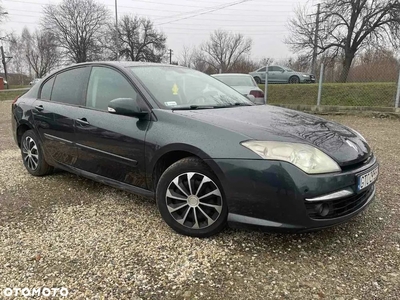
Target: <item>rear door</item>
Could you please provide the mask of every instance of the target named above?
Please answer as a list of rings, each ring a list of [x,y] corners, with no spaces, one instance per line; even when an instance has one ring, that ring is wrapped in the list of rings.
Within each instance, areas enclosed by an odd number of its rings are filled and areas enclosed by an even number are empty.
[[[281,68],[274,66],[270,66],[268,69],[268,74],[269,82],[271,82],[276,83],[281,82],[281,78],[282,74],[281,69],[280,71]]]
[[[147,187],[145,178],[144,144],[146,131],[150,123],[150,120],[140,120],[136,117],[117,115],[108,112],[108,103],[112,100],[118,98],[132,98],[141,101],[141,97],[122,72],[116,69],[104,66],[93,66],[87,90],[86,106],[80,109],[76,129],[76,139],[78,150],[78,160],[76,165],[79,169],[111,179],[128,184],[143,188]],[[143,107],[150,110],[142,100]]]
[[[75,137],[74,133],[75,119],[79,116],[77,109],[84,104],[84,100],[87,83],[90,72],[90,66],[75,68],[60,72],[48,79],[42,84],[38,99],[34,102],[33,107],[34,122],[43,144],[46,156],[58,163],[73,166],[77,159],[77,150],[74,143]]]

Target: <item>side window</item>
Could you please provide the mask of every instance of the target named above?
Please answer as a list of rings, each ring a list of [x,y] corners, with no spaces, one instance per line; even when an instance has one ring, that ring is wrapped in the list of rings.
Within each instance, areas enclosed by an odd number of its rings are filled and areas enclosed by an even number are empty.
[[[258,72],[265,72],[266,71],[266,67],[259,69]]]
[[[268,72],[274,71],[274,67],[270,66],[268,68]]]
[[[108,103],[112,100],[118,98],[129,98],[136,99],[137,93],[125,77],[118,72],[112,69],[104,67],[93,67],[90,77],[87,94],[86,105],[88,107],[107,111],[108,107]]]
[[[54,82],[55,78],[56,77],[54,77],[49,80],[42,86],[40,99],[45,100],[49,100],[51,99],[51,95]]]
[[[84,67],[82,68],[77,68],[60,73],[56,77],[51,96],[51,101],[75,105],[83,105],[84,94],[86,89],[87,82],[90,71],[90,67]]]
[[[280,67],[275,67],[275,71],[282,72],[283,72],[283,69]]]

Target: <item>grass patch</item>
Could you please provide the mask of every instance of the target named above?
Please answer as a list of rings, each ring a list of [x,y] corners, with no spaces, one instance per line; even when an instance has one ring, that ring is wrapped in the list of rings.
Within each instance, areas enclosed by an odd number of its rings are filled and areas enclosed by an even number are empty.
[[[397,88],[396,83],[327,83],[323,84],[321,105],[359,106],[371,106],[394,107],[395,99]],[[316,105],[318,94],[318,84],[302,84],[298,85],[278,84],[270,84],[268,87],[268,104],[295,104]],[[264,84],[259,87],[264,90]]]
[[[23,94],[27,91],[1,91],[0,94],[0,101],[9,100],[13,100],[18,96]]]
[[[30,88],[32,86],[28,85],[10,85],[9,88],[12,89],[26,88]]]

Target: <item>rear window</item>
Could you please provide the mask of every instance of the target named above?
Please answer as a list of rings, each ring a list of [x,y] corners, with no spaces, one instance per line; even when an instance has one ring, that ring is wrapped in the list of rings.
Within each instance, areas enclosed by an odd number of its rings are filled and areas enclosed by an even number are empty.
[[[90,67],[84,67],[82,68],[77,68],[60,73],[56,77],[51,96],[51,100],[55,102],[59,102],[74,105],[84,105],[85,92],[90,72]]]
[[[227,76],[223,75],[225,76],[215,76],[215,78],[216,78],[222,82],[230,86],[254,86],[256,85],[252,77],[248,76]]]
[[[41,93],[40,99],[46,100],[50,100],[52,89],[55,77],[53,77],[44,84],[42,88]]]

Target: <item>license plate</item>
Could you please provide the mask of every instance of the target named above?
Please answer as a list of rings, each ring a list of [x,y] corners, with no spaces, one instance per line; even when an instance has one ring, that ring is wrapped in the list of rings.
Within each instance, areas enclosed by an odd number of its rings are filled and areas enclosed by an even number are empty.
[[[379,167],[377,166],[372,170],[362,175],[358,176],[357,182],[358,184],[358,191],[359,191],[363,190],[371,185],[376,182],[377,179],[379,174]]]

